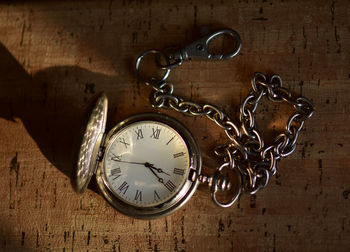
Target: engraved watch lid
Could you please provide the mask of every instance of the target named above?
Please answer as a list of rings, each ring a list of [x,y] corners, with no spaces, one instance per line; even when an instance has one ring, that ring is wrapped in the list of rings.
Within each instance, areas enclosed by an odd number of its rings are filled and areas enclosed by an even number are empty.
[[[93,109],[86,127],[82,141],[79,153],[77,162],[76,175],[76,189],[79,193],[83,193],[86,189],[95,171],[97,164],[98,154],[102,140],[106,125],[107,112],[108,102],[107,96],[103,93],[98,99]]]

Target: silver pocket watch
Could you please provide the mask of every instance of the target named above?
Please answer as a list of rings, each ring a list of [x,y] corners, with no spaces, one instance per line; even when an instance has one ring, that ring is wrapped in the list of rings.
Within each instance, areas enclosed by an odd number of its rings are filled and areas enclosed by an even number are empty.
[[[86,189],[91,177],[95,173],[98,186],[101,193],[110,204],[119,211],[129,216],[137,218],[148,219],[164,216],[178,209],[192,196],[198,184],[197,175],[201,173],[201,158],[200,151],[191,133],[178,121],[165,115],[157,113],[148,113],[132,116],[119,123],[106,134],[104,134],[107,115],[107,96],[102,94],[98,100],[92,112],[84,135],[77,166],[77,191],[82,192]]]

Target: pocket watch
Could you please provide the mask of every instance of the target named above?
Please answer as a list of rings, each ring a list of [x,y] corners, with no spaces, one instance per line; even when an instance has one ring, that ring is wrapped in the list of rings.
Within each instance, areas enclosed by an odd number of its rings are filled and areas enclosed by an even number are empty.
[[[254,73],[251,80],[252,90],[242,102],[240,109],[239,124],[235,123],[226,113],[214,105],[195,103],[174,94],[174,85],[167,80],[171,71],[182,64],[186,60],[197,58],[220,60],[230,59],[236,56],[241,48],[240,36],[234,30],[224,29],[207,35],[181,49],[172,48],[162,51],[149,49],[139,56],[136,62],[136,71],[139,81],[151,86],[153,90],[150,97],[150,102],[153,107],[164,109],[171,109],[187,115],[207,117],[225,131],[229,141],[214,148],[214,153],[223,160],[211,177],[201,173],[202,161],[200,151],[191,133],[178,121],[168,116],[157,113],[150,113],[135,115],[120,122],[106,134],[107,98],[103,93],[98,100],[91,114],[83,139],[79,154],[76,173],[76,190],[83,193],[94,173],[100,192],[109,203],[120,212],[135,218],[150,219],[165,216],[178,209],[190,199],[200,182],[209,185],[213,202],[220,207],[231,207],[243,192],[253,194],[266,187],[271,176],[275,175],[277,170],[276,165],[279,160],[290,155],[295,150],[298,137],[306,120],[314,114],[313,104],[306,97],[296,97],[286,88],[282,86],[282,78],[277,74],[269,78],[260,72]],[[266,146],[255,121],[255,113],[260,100],[264,95],[274,102],[287,102],[296,109],[288,120],[285,131],[276,137],[274,143]],[[156,66],[165,72],[161,79],[153,77],[147,80],[140,75],[142,60],[150,54],[155,55]],[[209,46],[213,40],[224,35],[231,36],[235,41],[233,50],[227,54],[212,54]],[[229,192],[224,199],[219,196],[220,192]],[[231,185],[231,181],[235,182],[235,189]]]
[[[167,215],[181,207],[193,194],[198,184],[197,175],[201,173],[201,158],[200,151],[191,133],[178,121],[168,116],[158,113],[146,113],[132,116],[120,122],[106,134],[105,131],[108,101],[106,95],[102,94],[97,101],[89,119],[83,139],[78,158],[76,178],[76,187],[78,192],[84,192],[91,178],[95,173],[99,190],[106,200],[116,209],[122,213],[135,218],[150,219]]]

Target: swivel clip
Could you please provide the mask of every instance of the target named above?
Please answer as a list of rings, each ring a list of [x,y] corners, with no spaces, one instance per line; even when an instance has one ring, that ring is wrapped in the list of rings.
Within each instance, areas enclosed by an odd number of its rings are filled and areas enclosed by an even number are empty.
[[[180,66],[184,60],[198,59],[199,58],[203,59],[224,60],[231,59],[236,56],[239,52],[241,48],[241,40],[239,34],[235,31],[231,29],[222,29],[204,36],[197,40],[180,49],[176,50],[173,48],[169,48],[164,51],[170,61],[170,64],[160,65],[164,69],[170,69],[174,67]],[[210,52],[210,44],[216,39],[222,36],[228,36],[226,35],[233,37],[234,41],[234,46],[230,53],[224,54],[218,54]]]

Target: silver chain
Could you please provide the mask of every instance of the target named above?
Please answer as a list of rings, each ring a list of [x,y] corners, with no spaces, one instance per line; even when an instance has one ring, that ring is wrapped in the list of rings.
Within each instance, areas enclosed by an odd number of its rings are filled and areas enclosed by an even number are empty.
[[[313,104],[306,97],[296,97],[292,95],[290,91],[282,86],[282,78],[278,75],[274,75],[269,78],[263,74],[258,72],[253,75],[251,80],[252,90],[243,101],[240,107],[239,125],[235,124],[228,115],[216,106],[209,104],[201,104],[186,100],[179,96],[174,95],[174,86],[167,79],[171,69],[182,64],[182,58],[176,55],[176,53],[168,54],[155,50],[148,50],[138,58],[136,69],[140,80],[153,87],[150,99],[152,106],[159,108],[171,109],[192,116],[205,116],[214,122],[225,131],[229,141],[216,147],[213,153],[223,158],[223,163],[217,169],[216,177],[209,180],[212,184],[212,197],[215,203],[223,207],[231,206],[238,197],[241,190],[249,194],[254,194],[267,186],[270,177],[276,174],[276,164],[278,160],[291,154],[295,149],[299,133],[302,129],[305,121],[313,115],[314,111]],[[285,132],[277,136],[272,145],[265,146],[264,141],[257,127],[255,116],[256,110],[260,101],[266,95],[272,102],[286,102],[292,105],[296,110],[288,120],[286,125]],[[153,78],[149,81],[143,80],[139,73],[139,68],[142,58],[149,53],[154,53],[159,57],[164,57],[167,64],[158,66],[166,71],[165,75],[159,80]],[[227,167],[237,173],[239,178],[239,186],[238,191],[233,199],[229,203],[216,200],[216,192],[221,190],[229,189],[231,184],[222,173],[222,167]],[[208,177],[200,175],[199,180],[202,182],[208,182]]]

